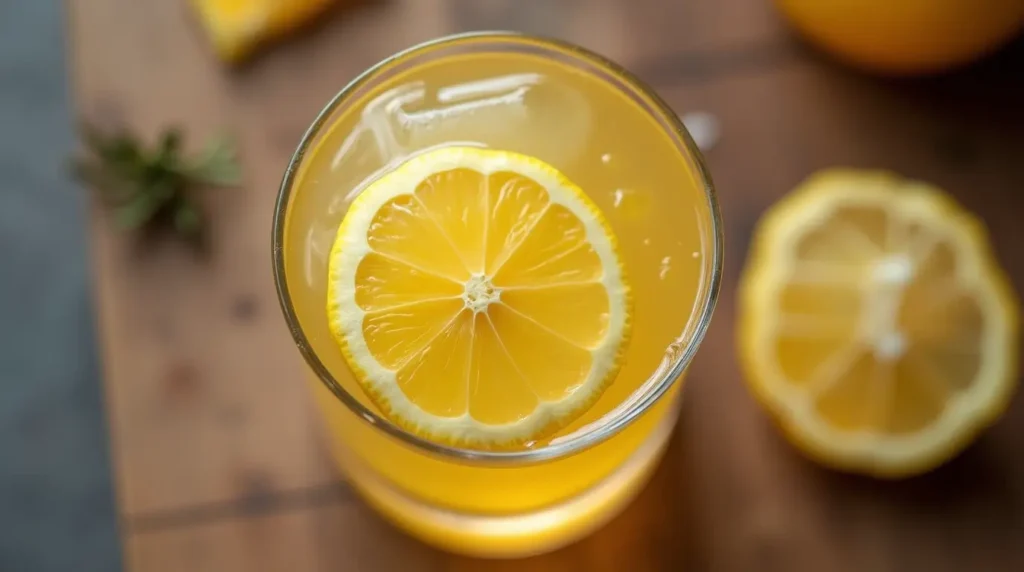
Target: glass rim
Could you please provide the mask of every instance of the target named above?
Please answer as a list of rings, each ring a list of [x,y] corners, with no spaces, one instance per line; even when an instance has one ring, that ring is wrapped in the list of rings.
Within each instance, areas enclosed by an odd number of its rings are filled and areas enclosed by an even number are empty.
[[[447,35],[416,44],[390,55],[359,74],[332,97],[303,135],[287,166],[280,185],[273,215],[272,244],[273,272],[279,303],[294,341],[307,364],[332,393],[357,416],[374,427],[416,449],[435,455],[463,461],[483,461],[499,463],[515,463],[548,460],[572,454],[601,442],[625,428],[656,403],[688,367],[705,336],[719,296],[723,270],[724,244],[723,222],[715,189],[703,156],[676,112],[649,86],[622,66],[601,55],[566,41],[521,32],[496,30],[466,32]],[[467,40],[528,41],[543,48],[564,52],[610,74],[649,99],[654,111],[662,115],[664,129],[671,130],[683,144],[681,151],[688,154],[695,166],[711,218],[711,272],[701,289],[703,296],[698,298],[699,311],[691,313],[691,321],[696,314],[697,321],[688,340],[683,340],[685,347],[650,392],[610,422],[571,438],[534,449],[499,451],[467,449],[435,442],[407,431],[363,405],[336,380],[312,348],[295,311],[285,276],[284,244],[285,220],[299,169],[308,150],[334,113],[382,70],[401,60]]]

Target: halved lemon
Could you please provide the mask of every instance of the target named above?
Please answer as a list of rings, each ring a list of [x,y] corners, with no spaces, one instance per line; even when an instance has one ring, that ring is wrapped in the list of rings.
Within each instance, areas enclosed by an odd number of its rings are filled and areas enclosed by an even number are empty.
[[[374,181],[355,199],[340,226],[330,257],[328,307],[329,326],[357,380],[375,403],[394,422],[415,433],[440,442],[487,449],[509,448],[544,436],[575,419],[595,401],[618,372],[629,337],[631,305],[629,292],[613,232],[588,196],[554,168],[534,158],[509,152],[448,146],[416,156]]]
[[[750,387],[780,422],[791,441],[815,459],[843,469],[881,476],[901,476],[924,472],[951,458],[1004,410],[1014,389],[1017,372],[1018,306],[1013,291],[992,254],[982,225],[938,189],[881,172],[832,170],[811,178],[771,210],[758,226],[752,252],[740,284],[739,352]]]

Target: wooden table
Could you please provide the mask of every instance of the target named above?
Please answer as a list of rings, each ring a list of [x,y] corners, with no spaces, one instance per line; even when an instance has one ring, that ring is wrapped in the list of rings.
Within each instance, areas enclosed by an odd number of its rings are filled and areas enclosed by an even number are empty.
[[[95,122],[118,121],[149,137],[168,124],[183,124],[195,143],[225,127],[239,137],[245,165],[245,189],[208,192],[205,199],[214,221],[209,256],[199,257],[171,240],[143,247],[112,229],[101,209],[95,208],[90,236],[121,529],[129,569],[140,571],[512,570],[524,563],[478,561],[442,554],[402,535],[377,517],[340,481],[319,443],[298,357],[277,306],[270,272],[269,233],[273,199],[288,156],[319,107],[356,73],[397,49],[428,38],[466,29],[512,28],[558,36],[595,49],[625,64],[654,85],[677,110],[708,110],[722,121],[722,140],[709,156],[728,226],[724,292],[709,336],[691,371],[689,397],[667,460],[640,499],[613,523],[582,543],[526,563],[529,570],[905,571],[1024,570],[1024,399],[1017,397],[1008,415],[957,460],[927,476],[894,484],[835,474],[805,461],[781,439],[744,390],[733,355],[734,288],[755,220],[772,202],[817,168],[839,164],[889,168],[945,186],[987,221],[1001,259],[1018,285],[1024,283],[1024,72],[1023,58],[1011,56],[953,78],[893,83],[864,77],[831,64],[791,40],[765,0],[640,1],[588,0],[382,0],[333,14],[314,30],[231,72],[215,61],[183,0],[91,0],[69,2],[69,46],[78,114]]]

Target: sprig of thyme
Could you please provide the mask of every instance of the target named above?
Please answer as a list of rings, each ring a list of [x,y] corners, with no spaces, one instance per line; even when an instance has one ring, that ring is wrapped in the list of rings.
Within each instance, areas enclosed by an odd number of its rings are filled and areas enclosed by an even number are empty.
[[[148,148],[135,136],[125,131],[106,134],[87,124],[82,124],[80,133],[89,155],[75,159],[73,166],[77,178],[94,189],[114,210],[114,219],[120,227],[128,229],[148,228],[161,223],[170,223],[171,228],[181,237],[192,240],[197,239],[203,231],[203,217],[192,194],[199,186],[234,186],[240,182],[241,172],[234,147],[225,137],[209,141],[203,152],[195,156],[184,156],[182,148],[182,133],[180,129],[171,128],[164,130],[154,148]]]

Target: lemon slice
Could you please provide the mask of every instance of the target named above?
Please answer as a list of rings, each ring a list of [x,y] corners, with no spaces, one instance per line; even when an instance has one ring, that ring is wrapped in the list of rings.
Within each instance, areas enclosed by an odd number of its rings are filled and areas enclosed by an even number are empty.
[[[332,5],[337,0],[190,0],[221,59],[228,61],[237,61],[245,58],[261,43],[290,32],[309,21]]]
[[[816,175],[771,210],[758,227],[753,250],[740,283],[740,355],[752,391],[773,412],[792,441],[812,457],[839,468],[880,476],[901,476],[923,472],[951,458],[1005,409],[1015,385],[1018,314],[1017,300],[989,248],[982,225],[937,189],[885,173],[837,170]]]
[[[619,370],[630,330],[630,295],[613,233],[594,204],[556,169],[534,158],[508,152],[448,146],[414,157],[370,184],[352,204],[339,228],[330,257],[328,307],[329,326],[357,379],[376,405],[399,426],[437,441],[486,449],[508,448],[544,436],[578,417],[597,399]]]

